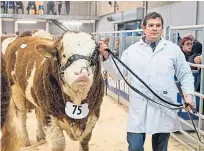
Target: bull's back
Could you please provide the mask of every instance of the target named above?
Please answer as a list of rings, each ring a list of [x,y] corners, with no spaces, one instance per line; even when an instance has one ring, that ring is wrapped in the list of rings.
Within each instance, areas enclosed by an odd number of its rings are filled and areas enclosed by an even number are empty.
[[[13,85],[15,81],[16,82],[21,86],[21,88],[25,90],[25,89],[27,82],[26,82],[29,78],[30,77],[33,70],[34,69],[37,71],[40,67],[45,58],[36,50],[36,46],[42,44],[48,44],[52,45],[53,43],[53,41],[45,39],[38,38],[32,37],[24,37],[17,39],[12,43],[11,43],[7,49],[5,54],[7,65],[9,77]]]

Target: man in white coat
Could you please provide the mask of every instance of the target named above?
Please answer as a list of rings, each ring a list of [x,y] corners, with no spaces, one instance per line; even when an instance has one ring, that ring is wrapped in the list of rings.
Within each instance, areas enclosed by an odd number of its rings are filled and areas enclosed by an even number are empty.
[[[193,95],[194,89],[194,79],[190,67],[186,61],[183,53],[177,45],[169,41],[165,40],[161,37],[163,30],[163,19],[161,15],[155,12],[153,12],[146,15],[143,21],[143,25],[142,25],[145,36],[138,42],[132,45],[122,53],[121,60],[135,73],[152,89],[162,98],[172,103],[177,104],[177,89],[174,80],[174,75],[176,75],[177,79],[181,82],[182,88],[186,101],[194,107]],[[129,96],[129,110],[127,132],[127,141],[129,145],[129,151],[144,151],[144,146],[143,148],[146,133],[152,134],[152,145],[153,151],[167,151],[168,142],[170,133],[180,130],[181,128],[177,113],[178,110],[172,110],[161,106],[151,101],[146,99],[130,89]],[[115,65],[111,57],[105,49],[109,48],[106,43],[102,42],[99,50],[103,57],[103,66],[113,78],[118,80],[122,78]],[[168,106],[161,101],[150,92],[146,87],[121,65],[116,61],[124,76],[128,76],[128,82],[142,92],[155,101]],[[186,110],[190,110],[189,107],[185,107]]]

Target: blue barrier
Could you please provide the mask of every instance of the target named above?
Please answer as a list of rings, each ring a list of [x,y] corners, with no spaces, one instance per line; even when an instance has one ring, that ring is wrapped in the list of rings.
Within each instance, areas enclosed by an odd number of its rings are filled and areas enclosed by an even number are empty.
[[[127,33],[123,33],[123,37],[132,36],[132,33],[130,32],[125,32]]]

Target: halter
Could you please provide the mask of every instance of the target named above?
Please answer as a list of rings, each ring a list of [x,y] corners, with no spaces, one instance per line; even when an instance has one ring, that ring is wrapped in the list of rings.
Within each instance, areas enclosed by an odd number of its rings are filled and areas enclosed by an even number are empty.
[[[63,71],[67,68],[75,61],[80,60],[78,59],[83,59],[89,61],[90,61],[90,57],[82,55],[75,54],[70,57],[68,59],[66,63],[60,67],[60,70]]]
[[[69,57],[66,63],[60,67],[61,72],[62,72],[67,68],[75,61],[80,60],[78,59],[83,59],[88,61],[90,62],[89,66],[96,66],[98,60],[99,54],[99,50],[98,52],[99,47],[97,44],[96,46],[91,56],[92,57],[76,54],[75,54]],[[89,67],[84,67],[80,70],[82,71],[83,68],[87,68]]]

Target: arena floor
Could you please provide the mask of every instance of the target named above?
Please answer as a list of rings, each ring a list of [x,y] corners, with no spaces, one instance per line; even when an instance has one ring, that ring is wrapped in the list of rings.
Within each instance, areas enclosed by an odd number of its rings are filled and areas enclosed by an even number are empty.
[[[90,151],[127,151],[128,146],[126,140],[126,136],[127,114],[127,108],[117,104],[116,103],[111,97],[105,96],[104,99],[101,109],[101,115],[99,120],[96,125],[95,129],[93,131],[92,140],[91,138],[90,145]],[[37,142],[35,138],[36,136],[35,132],[36,130],[36,120],[35,116],[34,111],[32,113],[28,114],[27,126],[29,133],[29,137],[31,141],[32,145],[33,146],[21,148],[20,151],[46,151],[48,146],[45,140],[37,143]],[[168,151],[189,151],[186,147],[176,141],[172,138],[170,138]],[[77,151],[78,149],[78,142],[71,141],[67,136],[65,133],[66,139],[66,151]],[[147,136],[145,144],[145,151],[151,151],[151,136]]]

